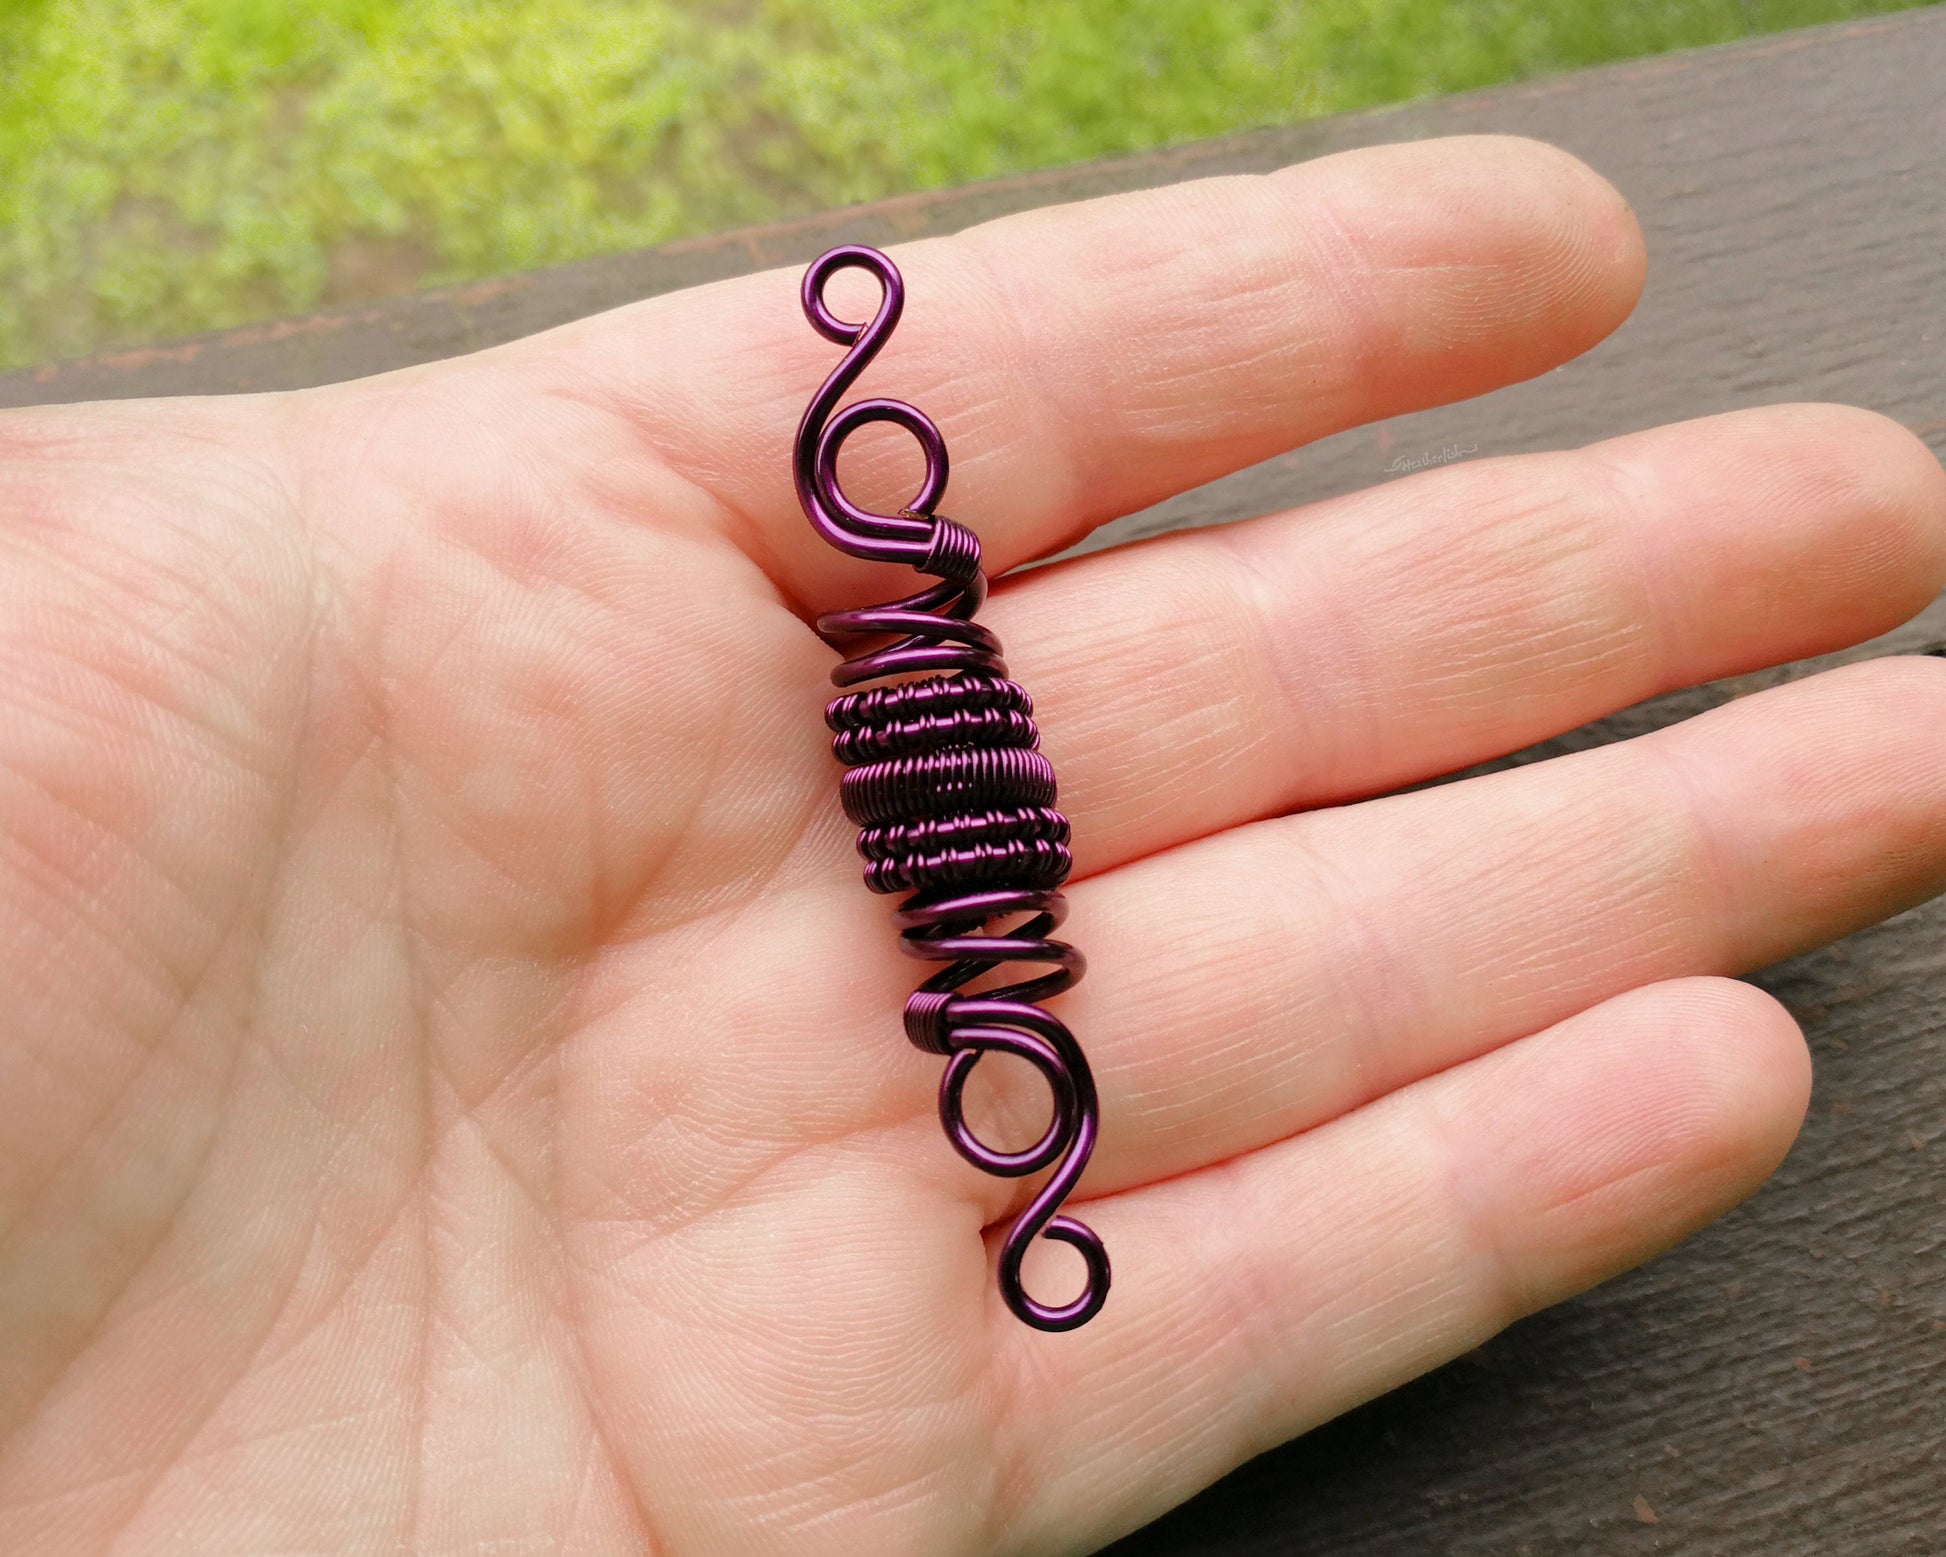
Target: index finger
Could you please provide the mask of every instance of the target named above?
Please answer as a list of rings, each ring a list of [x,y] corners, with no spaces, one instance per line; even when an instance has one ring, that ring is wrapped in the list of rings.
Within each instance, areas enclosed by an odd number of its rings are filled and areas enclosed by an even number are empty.
[[[1472,395],[1543,372],[1600,341],[1634,306],[1643,270],[1640,232],[1619,193],[1569,153],[1519,137],[1479,136],[1366,148],[1260,175],[1216,178],[1009,216],[955,235],[893,249],[908,286],[904,321],[858,389],[916,403],[943,429],[954,463],[942,509],[981,534],[990,573],[1064,546],[1109,519],[1344,427]],[[804,523],[791,483],[790,440],[801,411],[840,355],[804,321],[794,271],[774,271],[647,301],[501,349],[531,387],[594,407],[610,431],[593,443],[610,494],[617,474],[648,463],[706,495],[706,510],[798,600],[817,606],[885,590],[883,572],[832,554]],[[863,431],[843,457],[844,486],[861,503],[895,513],[915,485],[919,456],[904,434],[882,426]],[[835,277],[830,302],[841,315],[868,318],[877,295],[866,277]]]

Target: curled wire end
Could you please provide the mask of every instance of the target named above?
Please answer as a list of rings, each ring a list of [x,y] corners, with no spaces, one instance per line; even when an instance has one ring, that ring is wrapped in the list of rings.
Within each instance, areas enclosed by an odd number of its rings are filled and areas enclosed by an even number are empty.
[[[904,285],[889,257],[854,244],[829,250],[808,268],[801,287],[804,313],[821,336],[849,349],[804,412],[795,443],[794,475],[805,514],[824,539],[852,556],[904,563],[939,582],[885,604],[825,614],[816,625],[828,639],[856,635],[872,642],[832,672],[839,688],[921,675],[844,693],[826,708],[835,753],[847,768],[840,799],[858,826],[867,885],[877,892],[909,892],[896,917],[907,954],[942,965],[906,1002],[905,1029],[915,1047],[946,1058],[938,1107],[947,1138],[968,1162],[997,1177],[1021,1177],[1053,1169],[1002,1239],[998,1280],[1003,1300],[1023,1323],[1049,1332],[1077,1328],[1100,1312],[1112,1274],[1105,1247],[1090,1227],[1059,1212],[1084,1170],[1099,1131],[1099,1102],[1085,1055],[1065,1025],[1039,1004],[1078,980],[1086,964],[1074,947],[1046,937],[1066,916],[1060,886],[1071,868],[1068,823],[1057,809],[1053,769],[1039,752],[1030,697],[1009,679],[997,637],[971,619],[988,592],[977,536],[936,511],[949,472],[944,440],[930,418],[904,402],[879,399],[837,404],[889,336],[903,311]],[[1053,1098],[1052,1118],[1040,1141],[1020,1151],[1000,1150],[979,1139],[964,1118],[964,1086],[987,1053],[1011,1054],[1039,1071]],[[837,482],[836,459],[846,437],[873,421],[904,427],[918,442],[926,467],[917,492],[897,513],[877,513],[851,502]],[[1025,1291],[1020,1267],[1036,1236],[1067,1244],[1081,1253],[1087,1274],[1081,1295],[1064,1305],[1044,1305]],[[880,282],[880,302],[871,320],[840,319],[823,299],[828,281],[843,269],[863,269]],[[958,992],[987,973],[1016,962],[1046,969],[1017,981],[967,994]]]

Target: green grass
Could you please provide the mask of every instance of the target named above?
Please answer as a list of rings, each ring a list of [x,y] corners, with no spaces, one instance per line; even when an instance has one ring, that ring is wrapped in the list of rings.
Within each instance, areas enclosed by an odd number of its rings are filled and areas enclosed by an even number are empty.
[[[1838,18],[1900,8],[1907,0],[1473,0],[737,0],[305,0],[0,0],[0,365],[15,365],[437,283],[474,278],[809,209]]]

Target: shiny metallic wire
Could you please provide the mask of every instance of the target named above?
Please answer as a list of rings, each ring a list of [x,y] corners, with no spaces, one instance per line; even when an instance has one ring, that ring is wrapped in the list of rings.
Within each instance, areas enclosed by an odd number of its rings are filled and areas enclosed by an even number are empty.
[[[1077,981],[1086,964],[1072,945],[1048,937],[1067,915],[1060,887],[1071,869],[1068,822],[1057,809],[1053,769],[1039,752],[1030,697],[1008,678],[998,639],[972,619],[988,592],[978,539],[969,529],[935,512],[948,480],[948,457],[939,429],[914,406],[887,398],[838,403],[895,329],[904,305],[904,281],[888,257],[870,247],[846,245],[820,255],[802,278],[803,312],[819,334],[848,350],[807,407],[794,444],[794,480],[805,514],[824,540],[854,557],[905,564],[939,581],[901,600],[822,615],[817,629],[830,639],[861,637],[870,643],[832,672],[843,693],[826,708],[836,756],[846,767],[840,801],[860,833],[867,885],[876,893],[910,892],[895,916],[907,954],[943,966],[916,989],[904,1008],[907,1036],[921,1050],[946,1057],[938,1107],[946,1135],[963,1157],[991,1175],[1015,1177],[1053,1170],[1014,1220],[1002,1242],[998,1285],[1010,1310],[1029,1326],[1054,1331],[1076,1328],[1099,1312],[1111,1282],[1108,1256],[1097,1234],[1060,1210],[1085,1168],[1098,1134],[1099,1104],[1086,1057],[1067,1027],[1039,1004]],[[964,1088],[981,1057],[1005,1053],[1034,1066],[1049,1087],[1054,1112],[1042,1139],[1021,1151],[1004,1152],[980,1140],[964,1119]],[[853,432],[876,421],[900,426],[916,438],[926,472],[910,503],[897,514],[876,514],[849,501],[835,474],[840,448]],[[1023,1289],[1021,1261],[1037,1235],[1071,1245],[1086,1261],[1085,1289],[1067,1305],[1044,1305]],[[837,319],[823,301],[830,277],[848,267],[866,271],[879,281],[882,300],[869,322]],[[1046,969],[1016,982],[963,994],[982,975],[1016,962]]]

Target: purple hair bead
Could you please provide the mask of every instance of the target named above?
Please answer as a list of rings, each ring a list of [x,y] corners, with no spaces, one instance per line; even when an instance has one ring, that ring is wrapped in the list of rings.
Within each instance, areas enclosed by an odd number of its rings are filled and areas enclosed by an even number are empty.
[[[858,636],[871,644],[835,669],[831,680],[846,691],[826,707],[835,753],[846,768],[840,795],[846,815],[859,826],[866,883],[876,893],[908,892],[895,917],[906,954],[942,965],[905,1003],[905,1031],[917,1048],[946,1058],[938,1106],[946,1135],[963,1157],[991,1175],[1017,1177],[1054,1169],[1008,1228],[999,1263],[999,1288],[1010,1310],[1027,1325],[1055,1332],[1079,1327],[1098,1313],[1108,1293],[1111,1267],[1099,1236],[1059,1210],[1083,1173],[1098,1134],[1099,1103],[1085,1055],[1067,1027],[1039,1003],[1074,984],[1086,967],[1078,950],[1048,936],[1067,915],[1060,887],[1071,869],[1068,822],[1057,809],[1053,769],[1040,753],[1030,697],[1008,677],[998,639],[972,619],[988,593],[978,538],[936,510],[949,475],[945,441],[931,420],[910,404],[884,398],[837,404],[894,331],[903,309],[904,281],[888,257],[870,247],[846,245],[820,255],[802,278],[802,306],[814,329],[847,352],[807,406],[794,444],[797,495],[812,526],[830,544],[853,557],[906,564],[939,582],[901,600],[822,615],[816,626],[829,639]],[[1038,1069],[1052,1094],[1053,1116],[1040,1141],[1020,1151],[1002,1151],[981,1140],[963,1118],[964,1087],[981,1058],[994,1051],[1021,1059]],[[852,431],[881,420],[911,432],[925,458],[925,476],[910,503],[897,514],[877,514],[851,503],[836,480],[837,454]],[[1086,1287],[1066,1305],[1044,1305],[1023,1289],[1021,1262],[1036,1236],[1070,1244],[1086,1261]],[[829,278],[847,267],[869,271],[882,287],[878,310],[862,325],[839,320],[823,302]],[[1001,966],[1024,963],[1046,971],[967,994],[964,987]],[[1026,915],[1012,930],[988,928]]]

